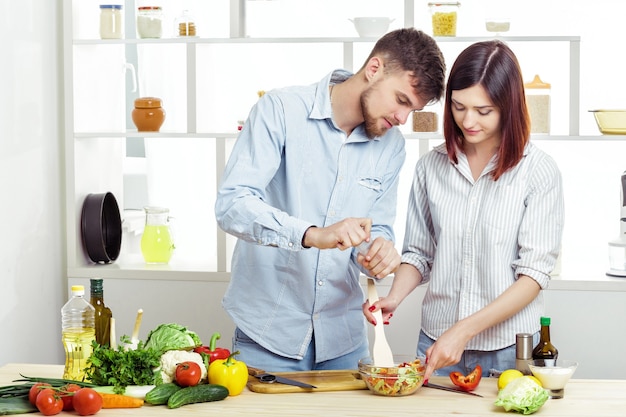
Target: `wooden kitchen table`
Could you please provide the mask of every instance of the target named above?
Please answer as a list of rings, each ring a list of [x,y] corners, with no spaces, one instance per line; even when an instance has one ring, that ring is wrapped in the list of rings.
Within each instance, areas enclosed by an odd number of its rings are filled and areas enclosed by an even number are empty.
[[[483,378],[476,392],[485,398],[422,387],[415,395],[404,397],[385,397],[374,395],[369,390],[268,394],[251,392],[246,388],[242,394],[221,401],[187,405],[173,411],[164,406],[145,406],[133,409],[117,409],[101,410],[97,416],[166,416],[175,417],[183,415],[192,417],[265,416],[281,417],[316,416],[352,416],[356,417],[379,416],[473,416],[506,415],[513,416],[522,415],[514,412],[506,413],[503,408],[494,406],[497,391],[495,378]],[[589,417],[626,416],[626,380],[595,380],[571,379],[567,386],[564,399],[549,399],[535,415],[543,417],[561,416],[566,417],[580,416]],[[61,378],[63,367],[58,365],[8,364],[0,368],[0,386],[15,384],[14,380],[20,378],[20,374],[28,376]],[[443,385],[451,385],[449,379],[444,377],[432,377],[431,382]],[[78,415],[74,413],[63,412],[59,415]]]

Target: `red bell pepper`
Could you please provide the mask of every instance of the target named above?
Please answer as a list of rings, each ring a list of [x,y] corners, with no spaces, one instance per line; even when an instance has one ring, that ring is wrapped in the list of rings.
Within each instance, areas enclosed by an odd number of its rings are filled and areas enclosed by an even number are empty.
[[[216,342],[222,336],[217,332],[212,335],[210,341],[209,346],[201,346],[194,348],[194,352],[207,355],[209,360],[209,364],[215,360],[220,359],[227,359],[230,355],[229,349],[216,347]]]
[[[454,385],[455,385],[466,391],[471,391],[477,388],[482,376],[482,369],[480,365],[478,365],[466,376],[458,372],[453,372],[449,374],[450,378]]]

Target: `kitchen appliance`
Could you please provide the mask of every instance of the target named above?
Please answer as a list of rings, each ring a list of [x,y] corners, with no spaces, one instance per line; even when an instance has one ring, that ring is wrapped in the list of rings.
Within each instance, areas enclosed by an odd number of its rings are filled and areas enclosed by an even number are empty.
[[[610,268],[607,274],[608,276],[619,277],[626,277],[626,170],[621,177],[621,191],[620,228],[620,233],[617,238],[609,242],[609,262]]]

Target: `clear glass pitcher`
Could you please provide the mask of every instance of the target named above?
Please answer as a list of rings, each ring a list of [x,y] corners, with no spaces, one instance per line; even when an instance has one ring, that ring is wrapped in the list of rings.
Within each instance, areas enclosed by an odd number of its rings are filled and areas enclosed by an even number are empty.
[[[175,247],[173,241],[169,223],[169,209],[161,207],[144,207],[146,218],[145,226],[141,241],[141,249],[145,262],[149,264],[167,264],[170,260]]]

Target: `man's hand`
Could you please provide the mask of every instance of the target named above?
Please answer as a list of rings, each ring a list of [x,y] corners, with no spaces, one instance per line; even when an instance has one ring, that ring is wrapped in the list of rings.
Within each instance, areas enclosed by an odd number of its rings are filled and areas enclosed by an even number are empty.
[[[357,261],[363,265],[369,272],[370,276],[381,279],[396,271],[401,262],[401,257],[392,242],[381,237],[378,237],[370,244],[369,249],[365,255],[360,253],[357,257]]]
[[[329,249],[336,248],[343,250],[356,246],[370,236],[372,221],[370,218],[347,218],[328,227],[313,227],[308,229],[305,233],[303,240],[303,245],[309,247],[315,247],[319,249]]]

